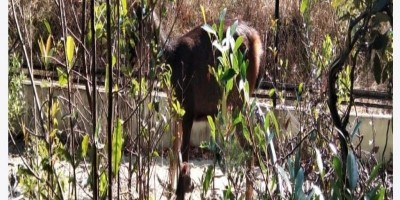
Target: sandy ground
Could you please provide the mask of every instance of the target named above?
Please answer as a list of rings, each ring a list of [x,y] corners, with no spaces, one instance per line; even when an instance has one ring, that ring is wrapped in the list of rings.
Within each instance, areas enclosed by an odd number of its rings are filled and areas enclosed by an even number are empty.
[[[164,158],[158,158],[155,163],[151,168],[150,183],[150,194],[152,194],[152,199],[167,199],[166,194],[168,193],[163,187],[168,179],[168,160]],[[201,181],[202,177],[209,165],[212,165],[212,160],[193,160],[189,162],[191,169],[191,176],[195,186],[194,192],[186,194],[186,199],[201,199],[201,191],[202,185]],[[22,157],[9,156],[9,199],[24,199],[20,185],[18,183],[18,179],[11,187],[12,175],[16,178],[17,165],[23,165]],[[82,164],[77,168],[78,199],[90,199],[91,193],[88,188],[84,188],[87,182],[88,172],[91,170],[85,169],[90,167]],[[216,169],[215,188],[213,191],[209,190],[206,195],[209,199],[213,193],[220,197],[222,196],[222,190],[228,185],[227,177],[222,172],[218,165]],[[128,194],[127,182],[128,178],[128,163],[124,158],[120,173],[121,186],[120,195],[121,199],[128,199]],[[68,175],[73,170],[64,162],[59,162],[56,167],[60,174]],[[114,190],[113,192],[116,197],[117,191],[116,192],[117,186],[115,182],[113,186]],[[133,192],[137,184],[135,180],[132,182]],[[243,192],[245,188],[244,182],[243,181],[242,186]],[[137,197],[138,193],[134,192],[133,193],[134,197]],[[68,199],[68,194],[66,191],[65,198]],[[255,169],[256,173],[258,172],[259,176],[259,169]],[[160,183],[160,180],[165,183]],[[133,177],[135,178],[135,173]]]

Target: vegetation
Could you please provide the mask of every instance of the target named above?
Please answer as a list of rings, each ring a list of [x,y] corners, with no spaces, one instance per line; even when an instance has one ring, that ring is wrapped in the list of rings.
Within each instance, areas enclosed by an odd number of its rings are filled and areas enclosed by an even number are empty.
[[[273,19],[274,7],[263,1],[220,1],[207,5],[202,1],[140,1],[141,9],[137,9],[140,2],[114,1],[110,4],[104,1],[31,1],[9,0],[9,139],[18,150],[22,163],[18,168],[16,179],[24,197],[35,199],[74,199],[91,198],[154,199],[150,184],[156,158],[165,157],[161,141],[168,137],[173,144],[179,136],[176,124],[185,112],[174,96],[170,79],[172,70],[164,62],[159,30],[152,22],[152,12],[158,12],[163,26],[171,28],[170,38],[181,35],[200,23],[212,37],[215,51],[221,53],[220,64],[211,72],[219,82],[223,93],[220,110],[215,118],[209,117],[210,139],[200,146],[213,154],[214,164],[205,169],[199,188],[201,198],[244,199],[243,185],[245,180],[253,181],[256,197],[263,199],[392,199],[392,181],[391,160],[377,160],[373,154],[362,153],[361,146],[363,135],[358,118],[350,120],[350,111],[357,110],[355,88],[373,88],[391,95],[393,74],[393,2],[376,0],[330,1],[301,0],[298,4],[288,0],[280,1],[280,20]],[[238,17],[250,22],[264,36],[266,73],[263,80],[274,83],[272,89],[257,94],[277,98],[279,105],[293,105],[293,110],[285,108],[290,117],[286,117],[278,107],[260,103],[263,99],[244,96],[244,107],[230,110],[226,103],[229,93],[236,88],[245,94],[249,89],[245,78],[247,62],[238,48],[243,41],[232,37],[232,32],[222,36],[220,24],[211,22]],[[214,192],[215,171],[218,166],[229,180],[221,196]],[[172,198],[174,180],[171,175],[168,180],[160,180],[165,198]],[[295,84],[295,96],[292,100],[277,83]],[[253,156],[258,173],[246,171],[246,160]],[[169,145],[167,156],[173,164],[177,155],[172,153],[176,147]],[[21,136],[24,149],[15,144],[15,136]],[[27,77],[31,83],[28,87],[21,82]],[[33,94],[33,99],[26,98],[28,92]],[[39,70],[42,79],[36,79]],[[27,70],[25,77],[21,67]],[[26,121],[25,116],[33,116]]]

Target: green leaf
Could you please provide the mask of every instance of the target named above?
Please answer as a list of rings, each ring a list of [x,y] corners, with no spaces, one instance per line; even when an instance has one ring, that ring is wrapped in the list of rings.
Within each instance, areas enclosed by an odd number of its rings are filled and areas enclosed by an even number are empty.
[[[218,34],[218,38],[222,38],[223,37],[224,27],[224,21],[227,9],[225,7],[221,12],[219,18]]]
[[[333,186],[332,198],[330,199],[343,199],[341,192],[342,190],[342,186],[341,181],[336,181],[334,179],[332,184]]]
[[[309,6],[309,0],[302,0],[301,3],[300,11],[302,15],[303,15],[306,10]]]
[[[68,72],[71,68],[73,63],[72,64],[74,57],[75,47],[75,43],[73,37],[71,36],[67,36],[66,44],[66,48],[67,60]]]
[[[221,78],[221,81],[224,83],[233,78],[236,74],[235,70],[234,70],[231,68],[229,68],[229,69],[225,71]]]
[[[269,90],[268,93],[269,97],[273,98],[271,97],[273,97],[275,93],[275,89],[273,88]]]
[[[224,8],[221,12],[219,17],[219,21],[222,22],[224,21],[227,9],[228,8]]]
[[[227,81],[226,86],[226,94],[230,94],[228,93],[233,89],[234,81],[235,80],[231,79]]]
[[[304,86],[304,82],[301,82],[298,87],[298,91],[301,95],[303,92]]]
[[[58,79],[58,84],[62,87],[66,86],[68,82],[67,75],[64,71],[64,70],[59,67],[55,68],[57,69]]]
[[[297,175],[295,181],[295,195],[297,198],[295,199],[304,199],[305,197],[305,195],[302,189],[302,186],[304,182],[304,172],[302,168],[301,167],[297,173]]]
[[[121,3],[122,7],[121,10],[121,14],[122,16],[126,16],[126,15],[128,12],[127,5],[127,1],[126,0],[122,0]]]
[[[51,36],[52,34],[51,28],[49,23],[45,18],[44,23],[45,27],[47,31]]]
[[[216,32],[215,31],[210,25],[206,24],[205,24],[202,26],[200,27],[207,32],[207,33],[212,34],[216,36]]]
[[[383,200],[385,196],[385,188],[379,185],[375,187],[365,195],[364,199],[367,200]]]
[[[122,121],[121,119],[117,119],[116,122],[116,126],[114,127],[114,131],[112,141],[112,171],[114,178],[117,175],[119,170],[121,158],[122,157],[123,137],[123,132]]]
[[[332,160],[332,164],[334,169],[336,173],[336,178],[337,178],[341,179],[342,177],[342,166],[340,158],[337,156],[333,156]]]
[[[212,177],[213,167],[212,165],[209,165],[207,169],[206,175],[204,180],[203,181],[203,193],[206,193],[207,192],[212,181]]]
[[[210,129],[211,129],[210,132],[211,135],[210,135],[213,141],[215,141],[215,137],[216,129],[213,118],[209,115],[208,114],[207,118]]]
[[[106,195],[107,189],[107,180],[106,173],[102,172],[100,176],[99,187],[100,196],[104,197]]]
[[[234,115],[233,125],[235,125],[235,126],[240,123],[242,123],[242,118],[243,120],[242,115],[242,113],[240,112],[239,111],[235,117]]]
[[[81,156],[82,158],[86,157],[88,149],[89,139],[89,134],[87,134],[83,137],[81,145]]]
[[[349,180],[349,185],[351,190],[353,190],[356,188],[358,181],[359,176],[358,171],[357,159],[354,154],[352,150],[349,150],[347,158],[347,167],[346,172],[347,170],[347,176]]]
[[[372,170],[367,182],[367,186],[368,185],[372,182],[371,181],[375,179],[379,173],[382,165],[380,162],[379,164],[375,165]]]
[[[233,53],[236,53],[238,49],[239,49],[242,44],[244,40],[242,36],[240,36],[236,39],[233,51]]]

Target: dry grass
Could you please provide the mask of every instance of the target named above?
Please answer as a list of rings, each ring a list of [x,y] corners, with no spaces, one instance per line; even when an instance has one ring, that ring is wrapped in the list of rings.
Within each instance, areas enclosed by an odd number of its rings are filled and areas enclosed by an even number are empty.
[[[318,1],[314,3],[310,9],[312,10],[310,18],[309,31],[306,30],[303,19],[299,10],[300,5],[299,1],[289,0],[280,0],[280,9],[281,25],[279,31],[279,58],[285,61],[287,58],[287,65],[278,67],[278,81],[283,82],[298,83],[303,82],[307,83],[312,82],[315,77],[311,76],[310,49],[321,49],[323,39],[325,35],[329,35],[338,45],[344,41],[344,32],[345,28],[344,23],[339,21],[335,11],[331,6],[329,1]],[[274,46],[275,34],[272,23],[273,24],[275,5],[275,1],[255,0],[256,1],[236,0],[224,0],[220,1],[202,0],[178,1],[174,4],[169,1],[160,2],[166,5],[166,15],[162,18],[164,26],[169,30],[177,17],[176,21],[172,31],[171,37],[177,37],[182,35],[190,30],[194,27],[203,24],[203,18],[199,7],[204,6],[206,14],[207,20],[211,21],[218,19],[219,14],[223,8],[227,8],[227,18],[235,18],[244,20],[256,28],[262,35],[264,41],[266,74],[266,80],[272,80],[272,71],[274,64],[272,53],[268,48]],[[59,9],[54,0],[33,1],[23,0],[15,0],[23,9],[24,19],[18,14],[20,22],[28,25],[28,31],[25,33],[27,41],[33,41],[33,52],[39,51],[36,43],[40,37],[46,38],[48,35],[43,22],[47,20],[51,26],[54,41],[60,41],[62,36]],[[69,32],[76,36],[80,36],[80,30],[78,27],[80,24],[82,1],[74,0],[65,1],[67,25]],[[17,33],[10,2],[9,7],[9,48],[17,41]],[[368,71],[366,72],[360,71],[363,75],[360,77],[368,77],[368,79],[358,80],[361,87],[373,86],[374,88],[385,88],[386,84],[382,84],[382,87],[374,85],[373,75]],[[129,10],[129,14],[133,15],[133,10]],[[136,0],[127,2],[133,4]],[[100,50],[102,44],[98,44]],[[17,48],[22,47],[17,44]],[[38,57],[34,55],[34,60]],[[87,8],[87,15],[89,11]]]
[[[299,1],[288,0],[284,0],[280,2],[280,10],[281,24],[279,32],[279,39],[280,59],[284,60],[288,59],[288,66],[278,68],[280,76],[279,81],[297,83],[309,80],[311,70],[307,63],[307,59],[306,45],[311,44],[310,48],[317,48],[321,46],[325,34],[329,35],[333,38],[340,37],[340,33],[338,24],[336,20],[335,12],[328,1],[318,1],[311,9],[316,11],[311,14],[311,24],[312,29],[308,34],[306,39],[304,22],[299,10]],[[214,20],[218,19],[219,14],[223,8],[227,8],[227,18],[244,20],[256,28],[262,35],[265,44],[266,60],[265,58],[267,80],[272,79],[272,70],[274,63],[272,53],[267,47],[274,47],[275,33],[273,27],[273,22],[275,13],[275,1],[264,1],[260,0],[250,1],[241,0],[231,1],[219,1],[200,0],[196,1],[184,1],[181,3],[167,5],[168,18],[164,18],[164,25],[169,30],[173,23],[175,17],[177,17],[177,21],[172,32],[172,37],[177,37],[187,32],[192,28],[203,23],[203,20],[200,8],[201,5],[205,7],[207,20]]]

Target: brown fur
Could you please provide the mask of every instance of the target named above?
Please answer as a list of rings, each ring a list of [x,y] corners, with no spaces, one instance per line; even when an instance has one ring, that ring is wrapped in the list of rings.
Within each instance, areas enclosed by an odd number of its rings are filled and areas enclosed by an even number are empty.
[[[217,107],[222,94],[218,84],[213,75],[209,73],[209,66],[216,66],[218,54],[214,55],[209,36],[205,30],[198,26],[178,39],[170,43],[165,50],[167,62],[172,68],[172,83],[175,89],[176,96],[185,109],[185,113],[182,124],[183,128],[183,139],[181,149],[183,156],[183,161],[188,161],[189,157],[189,147],[191,131],[194,120],[204,118],[208,115],[214,115],[218,112]],[[241,50],[246,53],[246,57],[249,61],[249,65],[247,71],[247,79],[249,83],[251,95],[255,87],[260,69],[260,60],[263,53],[262,48],[262,43],[258,32],[243,21],[238,22],[236,37],[240,34],[244,40]],[[237,91],[232,91],[228,99],[229,106],[237,107],[244,104]],[[232,24],[233,20],[225,23],[225,29]]]

